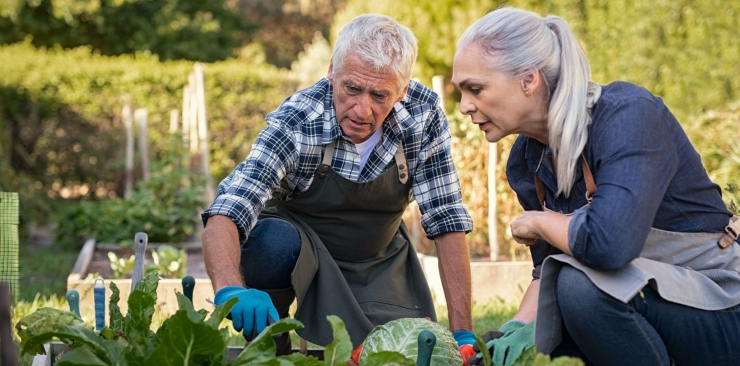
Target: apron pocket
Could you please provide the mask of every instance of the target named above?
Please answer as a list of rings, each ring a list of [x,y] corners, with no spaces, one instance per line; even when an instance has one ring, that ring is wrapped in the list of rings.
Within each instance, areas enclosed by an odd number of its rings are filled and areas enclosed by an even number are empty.
[[[422,307],[419,305],[404,305],[380,301],[365,301],[358,304],[372,324],[381,325],[393,320],[404,318],[421,318],[425,316]]]

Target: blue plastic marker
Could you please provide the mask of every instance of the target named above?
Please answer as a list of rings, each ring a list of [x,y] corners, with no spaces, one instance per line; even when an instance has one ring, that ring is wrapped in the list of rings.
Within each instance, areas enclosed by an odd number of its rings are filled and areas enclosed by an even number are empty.
[[[77,315],[77,317],[81,319],[81,317],[79,307],[79,298],[80,296],[78,291],[73,289],[67,291],[66,296],[65,296],[68,302],[70,307],[70,311]]]
[[[94,287],[94,294],[96,329],[97,331],[101,331],[104,327],[105,309],[105,291],[104,280],[99,277],[95,280]]]

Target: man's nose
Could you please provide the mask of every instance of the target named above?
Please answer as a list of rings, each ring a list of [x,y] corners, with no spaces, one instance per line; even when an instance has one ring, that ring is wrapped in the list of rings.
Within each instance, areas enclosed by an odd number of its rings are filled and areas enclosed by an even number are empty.
[[[354,108],[356,114],[358,118],[363,119],[371,117],[372,113],[372,102],[369,94],[362,94],[358,96],[357,101]]]

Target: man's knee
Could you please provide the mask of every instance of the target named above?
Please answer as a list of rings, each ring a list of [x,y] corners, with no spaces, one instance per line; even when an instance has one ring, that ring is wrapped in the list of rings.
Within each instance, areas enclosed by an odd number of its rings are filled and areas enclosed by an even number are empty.
[[[291,223],[285,220],[276,218],[260,219],[250,233],[246,244],[242,248],[241,260],[242,274],[247,286],[263,289],[273,289],[290,287],[290,275],[297,261],[301,247],[301,239],[297,228]]]

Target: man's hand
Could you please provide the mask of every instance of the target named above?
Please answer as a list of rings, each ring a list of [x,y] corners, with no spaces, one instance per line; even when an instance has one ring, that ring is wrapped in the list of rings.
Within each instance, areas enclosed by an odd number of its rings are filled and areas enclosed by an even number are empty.
[[[499,331],[505,334],[500,337],[492,340],[487,343],[487,347],[492,350],[492,365],[511,365],[523,352],[526,348],[534,344],[534,336],[535,322],[533,321],[527,324],[517,320],[510,320],[501,326]]]
[[[236,331],[243,331],[243,335],[247,341],[251,341],[271,323],[279,320],[279,315],[268,294],[262,291],[254,289],[248,289],[238,286],[227,286],[217,291],[215,295],[214,303],[218,305],[222,304],[232,298],[237,297],[238,301],[232,308],[228,316],[232,320],[233,326]]]
[[[463,359],[464,365],[466,360],[475,354],[473,347],[476,339],[475,334],[470,331],[466,330],[459,330],[454,332],[453,331],[453,336],[457,343],[459,348],[460,353]]]

